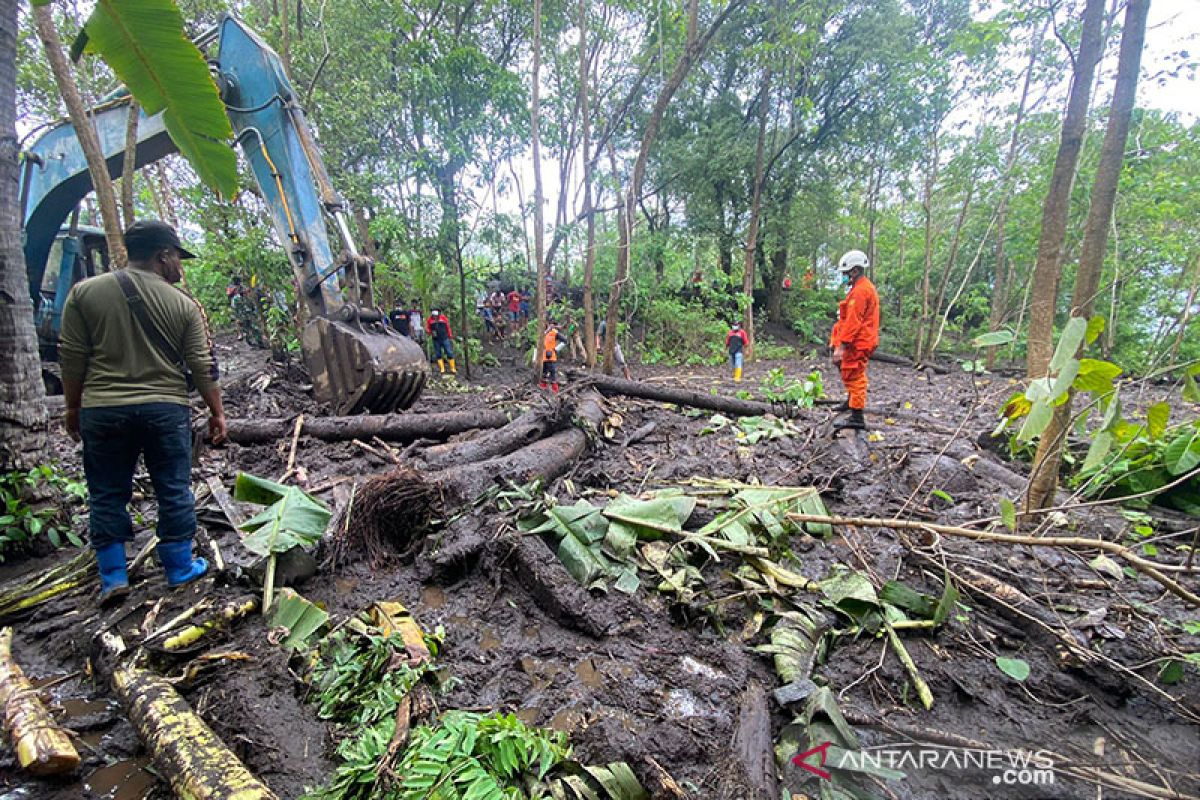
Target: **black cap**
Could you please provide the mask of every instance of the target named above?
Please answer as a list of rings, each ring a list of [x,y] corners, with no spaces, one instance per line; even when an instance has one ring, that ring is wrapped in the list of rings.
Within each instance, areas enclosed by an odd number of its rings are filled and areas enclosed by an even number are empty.
[[[174,248],[179,251],[180,259],[193,259],[195,255],[183,247],[175,229],[168,224],[159,220],[138,220],[124,232],[124,242],[127,250],[133,253],[149,255],[166,248]]]

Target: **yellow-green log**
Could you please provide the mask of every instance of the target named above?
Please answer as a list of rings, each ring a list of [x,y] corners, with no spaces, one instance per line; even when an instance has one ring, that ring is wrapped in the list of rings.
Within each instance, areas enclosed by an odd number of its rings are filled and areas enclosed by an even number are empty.
[[[12,628],[4,628],[0,633],[0,706],[3,710],[3,725],[9,735],[20,766],[35,775],[52,775],[70,772],[78,766],[80,758],[67,734],[57,726],[11,653]]]
[[[160,774],[166,777],[177,797],[183,800],[278,800],[274,793],[258,781],[167,681],[140,667],[126,664],[113,672],[113,686],[142,740],[150,751]]]
[[[162,646],[165,651],[176,651],[189,647],[212,630],[223,627],[228,624],[255,611],[258,606],[258,597],[246,597],[227,603],[218,609],[209,617],[202,622],[185,628],[178,633],[166,639]]]

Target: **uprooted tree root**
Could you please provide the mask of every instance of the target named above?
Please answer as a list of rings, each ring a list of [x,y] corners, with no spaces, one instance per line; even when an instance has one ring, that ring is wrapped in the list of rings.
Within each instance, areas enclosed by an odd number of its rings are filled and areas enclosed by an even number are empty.
[[[419,542],[419,536],[428,526],[441,503],[441,494],[438,488],[424,480],[419,472],[408,468],[400,468],[372,477],[357,486],[334,525],[335,534],[329,544],[327,561],[331,567],[358,555],[364,556],[373,567],[379,567],[402,555]]]

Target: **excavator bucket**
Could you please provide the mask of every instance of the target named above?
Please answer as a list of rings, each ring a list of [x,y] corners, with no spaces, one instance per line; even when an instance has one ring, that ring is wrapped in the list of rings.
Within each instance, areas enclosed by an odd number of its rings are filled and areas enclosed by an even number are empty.
[[[324,318],[316,318],[309,321],[302,332],[302,349],[318,401],[332,404],[339,414],[372,413],[388,413],[409,408],[420,395],[428,377],[427,361],[421,347],[409,338],[398,334],[367,331],[350,323]]]

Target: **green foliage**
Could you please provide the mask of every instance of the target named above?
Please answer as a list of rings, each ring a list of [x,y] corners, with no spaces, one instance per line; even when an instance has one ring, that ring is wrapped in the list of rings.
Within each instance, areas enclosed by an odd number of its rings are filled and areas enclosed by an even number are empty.
[[[167,132],[204,183],[227,199],[236,195],[238,180],[236,156],[228,143],[234,134],[204,56],[184,34],[183,21],[175,0],[99,0],[74,49],[84,44],[86,52],[100,55],[129,89],[148,116],[162,112]]]
[[[640,356],[642,363],[672,365],[716,365],[725,361],[724,339],[728,329],[725,321],[718,315],[713,314],[711,308],[669,296],[651,297],[645,307],[642,316],[644,330]]]
[[[790,379],[783,368],[771,368],[763,378],[760,387],[763,396],[769,401],[785,403],[810,409],[816,400],[824,396],[823,379],[819,371],[813,370],[802,380]]]
[[[329,509],[297,487],[283,485],[245,473],[238,473],[233,496],[236,500],[267,506],[262,512],[240,524],[240,529],[250,534],[242,539],[243,545],[254,554],[264,557],[286,551],[297,546],[310,546],[316,543],[324,533],[331,516]]]
[[[86,485],[64,475],[51,465],[42,465],[26,471],[18,470],[0,474],[0,503],[4,504],[0,512],[0,562],[15,551],[20,551],[42,535],[56,547],[62,547],[65,540],[75,547],[84,547],[83,542],[74,530],[77,520],[71,510],[72,505],[83,502],[87,496]],[[48,488],[55,500],[44,504],[29,501],[30,493],[39,487]]]
[[[395,772],[402,777],[394,795],[399,800],[423,800],[430,797],[445,800],[496,800],[525,797],[523,790],[528,780],[539,781],[553,768],[571,755],[566,733],[530,728],[513,714],[483,714],[461,711],[451,711],[441,715],[438,726],[420,726],[412,732],[410,745]]]

